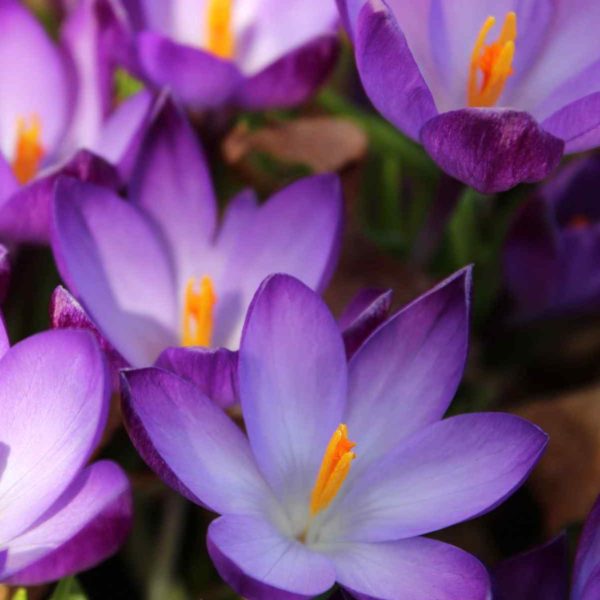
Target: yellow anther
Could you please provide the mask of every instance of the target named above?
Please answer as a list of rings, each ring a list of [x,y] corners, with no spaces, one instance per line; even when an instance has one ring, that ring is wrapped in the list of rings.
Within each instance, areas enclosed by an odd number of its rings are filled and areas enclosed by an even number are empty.
[[[210,346],[212,337],[214,316],[214,309],[217,299],[212,280],[209,276],[204,276],[200,282],[200,290],[196,291],[196,280],[193,278],[189,279],[186,286],[184,302],[182,336],[182,346],[201,346],[206,347]]]
[[[491,44],[486,44],[487,37],[497,20],[491,16],[487,18],[479,33],[472,53],[468,85],[468,104],[472,107],[490,107],[496,105],[502,94],[507,80],[513,73],[512,67],[515,54],[515,43],[517,36],[517,16],[515,12],[508,12],[499,39]]]
[[[17,135],[12,163],[11,165],[14,175],[21,184],[25,184],[35,177],[38,171],[45,152],[41,142],[41,135],[42,127],[40,119],[37,115],[33,115],[27,121],[24,117],[19,117],[17,123]]]
[[[347,426],[341,423],[332,436],[325,451],[317,478],[310,499],[310,514],[313,516],[326,509],[337,495],[349,472],[352,462],[356,456],[351,450],[357,445],[348,439]]]
[[[235,41],[233,27],[233,0],[208,0],[207,15],[206,21],[207,25],[206,38],[206,49],[219,57],[228,59],[233,58],[235,50]]]

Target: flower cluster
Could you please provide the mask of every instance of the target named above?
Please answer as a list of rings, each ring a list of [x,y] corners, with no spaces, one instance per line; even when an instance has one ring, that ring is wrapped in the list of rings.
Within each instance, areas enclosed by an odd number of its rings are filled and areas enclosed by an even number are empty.
[[[530,390],[562,391],[568,385],[594,384],[597,367],[571,373],[569,347],[592,364],[600,343],[600,154],[600,4],[593,0],[173,0],[0,0],[0,244],[0,455],[0,597],[64,600],[87,598],[218,598],[233,593],[249,600],[297,600],[334,597],[378,600],[596,600],[600,597],[600,499],[593,507],[581,535],[570,581],[567,534],[555,532],[556,501],[543,485],[567,452],[545,432],[568,420],[578,438],[584,418],[565,418],[576,402],[537,400],[542,412],[528,411]],[[583,519],[600,491],[600,476],[587,472],[575,515],[558,519],[560,527]],[[578,466],[600,453],[597,435],[573,461]],[[540,367],[540,348],[548,339],[553,368]],[[533,504],[537,525],[516,517]],[[558,406],[560,418],[545,420],[543,410]],[[49,309],[49,331],[38,317]]]

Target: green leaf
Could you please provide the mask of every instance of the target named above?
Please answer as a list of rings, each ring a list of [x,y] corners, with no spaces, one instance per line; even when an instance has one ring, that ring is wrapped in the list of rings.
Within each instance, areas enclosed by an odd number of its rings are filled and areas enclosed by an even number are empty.
[[[26,589],[24,588],[19,588],[16,592],[13,597],[13,600],[28,600],[28,594]]]
[[[117,100],[121,102],[132,96],[144,88],[143,83],[134,77],[129,73],[123,69],[120,68],[116,70],[114,78]]]
[[[72,577],[61,580],[58,584],[50,600],[87,600],[87,597],[74,577]]]

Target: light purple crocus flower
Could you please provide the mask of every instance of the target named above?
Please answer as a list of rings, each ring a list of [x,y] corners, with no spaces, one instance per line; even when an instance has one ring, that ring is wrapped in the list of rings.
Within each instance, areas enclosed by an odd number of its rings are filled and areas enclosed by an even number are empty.
[[[572,162],[561,173],[542,188],[520,208],[508,233],[504,251],[504,269],[506,285],[514,303],[514,319],[527,320],[596,311],[600,310],[600,157],[592,157]]]
[[[12,242],[47,243],[52,188],[58,173],[67,173],[75,177],[113,186],[129,172],[142,129],[151,108],[151,96],[143,91],[114,110],[112,94],[112,67],[108,59],[108,51],[119,22],[118,14],[100,0],[82,0],[63,25],[59,44],[54,43],[34,16],[17,0],[0,0],[0,183],[0,239]]]
[[[251,600],[305,599],[327,592],[336,581],[358,599],[487,600],[489,592],[488,576],[478,560],[461,550],[423,535],[490,511],[522,483],[546,446],[547,435],[520,417],[498,413],[471,414],[442,419],[460,382],[467,352],[470,270],[463,270],[400,311],[373,332],[347,363],[340,329],[320,297],[295,278],[273,274],[261,286],[249,309],[239,352],[239,389],[246,434],[193,383],[157,367],[123,372],[123,412],[128,431],[138,451],[163,480],[187,498],[220,514],[208,529],[208,550],[220,574],[240,595]]]
[[[0,438],[0,581],[12,585],[34,585],[56,580],[94,566],[118,550],[130,530],[132,514],[132,501],[129,483],[124,473],[115,463],[104,460],[87,464],[104,430],[108,411],[110,388],[105,361],[92,335],[83,331],[50,331],[33,336],[9,348],[5,329],[0,324],[0,419],[2,423]]]
[[[570,594],[569,587],[568,551],[566,536],[562,534],[546,545],[503,562],[495,568],[493,573],[495,581],[495,591],[494,600],[597,600],[600,596],[600,498],[588,516],[580,538],[576,556]]]
[[[322,290],[332,273],[339,251],[343,206],[340,182],[334,175],[308,177],[291,185],[260,205],[252,191],[243,192],[229,204],[222,225],[217,227],[217,203],[204,157],[189,124],[171,102],[167,102],[151,126],[131,182],[130,202],[124,201],[109,189],[66,179],[60,182],[56,191],[53,246],[61,275],[105,339],[130,366],[150,366],[165,348],[180,346],[237,349],[247,307],[260,282],[272,272],[286,272],[297,276],[313,289]],[[80,310],[61,293],[54,315],[60,325],[82,325]],[[233,367],[231,353],[223,352],[224,362]]]
[[[339,18],[334,0],[176,0],[164,2],[153,0],[122,0],[129,12],[134,30],[131,62],[138,75],[159,88],[168,87],[178,99],[193,108],[207,108],[230,104],[252,109],[292,106],[305,100],[322,84],[335,63],[338,47],[336,31]]]
[[[421,143],[444,171],[483,192],[490,193],[506,190],[521,182],[534,182],[545,178],[558,164],[563,155],[590,149],[600,145],[600,39],[596,32],[600,19],[600,4],[595,0],[421,0],[414,2],[403,0],[338,0],[346,25],[354,40],[358,66],[365,89],[377,109],[406,135]]]

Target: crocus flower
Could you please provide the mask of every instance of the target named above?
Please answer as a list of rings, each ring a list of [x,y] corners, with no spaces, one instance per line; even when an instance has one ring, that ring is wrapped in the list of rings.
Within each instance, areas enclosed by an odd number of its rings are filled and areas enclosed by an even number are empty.
[[[52,188],[58,172],[108,185],[117,185],[119,175],[126,175],[151,106],[151,96],[144,91],[113,110],[112,105],[112,71],[107,55],[111,40],[112,22],[117,29],[117,16],[98,0],[82,0],[64,24],[59,45],[53,42],[39,23],[18,0],[0,0],[0,159],[0,238],[6,241],[47,242]]]
[[[216,107],[228,103],[252,109],[291,106],[304,101],[321,85],[333,67],[337,54],[336,32],[338,15],[334,0],[203,0],[173,0],[166,2],[151,0],[122,0],[131,17],[133,28],[133,68],[137,74],[159,88],[168,87],[180,101],[194,108]]]
[[[104,460],[88,464],[105,426],[110,392],[105,361],[92,335],[83,331],[54,331],[38,334],[9,348],[3,324],[0,330],[0,397],[2,429],[0,436],[0,509],[3,516],[0,528],[0,581],[10,584],[31,585],[52,581],[91,567],[115,552],[124,540],[130,528],[132,511],[130,487],[125,474],[115,463]]]
[[[600,24],[600,4],[594,0],[426,0],[415,2],[396,0],[337,0],[355,44],[358,67],[366,91],[377,109],[400,130],[423,146],[444,171],[485,193],[503,191],[521,182],[534,182],[545,178],[558,164],[563,154],[583,151],[600,145],[600,41],[596,33],[596,25]]]
[[[259,289],[248,312],[239,353],[239,389],[246,434],[222,410],[191,383],[173,373],[155,367],[123,372],[123,409],[127,427],[136,448],[163,480],[191,500],[221,515],[208,526],[208,550],[220,574],[240,595],[251,600],[311,598],[327,591],[336,581],[360,599],[487,600],[489,580],[479,561],[461,550],[422,535],[489,511],[520,485],[546,446],[546,434],[519,417],[500,413],[472,414],[442,419],[460,381],[467,350],[470,271],[465,269],[409,305],[374,331],[347,363],[340,329],[320,297],[299,281],[287,275],[271,275]]]
[[[123,200],[109,189],[66,179],[57,184],[53,244],[57,263],[64,280],[103,336],[130,366],[150,366],[165,348],[181,346],[237,350],[245,312],[258,285],[270,273],[283,271],[297,276],[314,289],[321,290],[329,279],[338,254],[343,206],[339,181],[335,176],[315,176],[298,181],[259,206],[252,191],[243,192],[229,204],[221,227],[217,227],[217,204],[205,161],[194,135],[181,113],[168,101],[150,128],[131,182],[130,203]],[[62,303],[68,313],[73,309],[73,319],[79,319],[75,307]]]
[[[566,536],[561,535],[546,545],[503,562],[494,569],[495,589],[494,600],[595,600],[600,597],[600,498],[596,503],[586,521],[579,543],[575,560],[572,582],[569,590],[569,568]]]
[[[600,187],[600,158],[594,157],[572,163],[520,208],[508,233],[504,253],[504,268],[506,284],[514,301],[515,318],[521,320],[600,310],[600,206],[598,202],[598,191]]]

